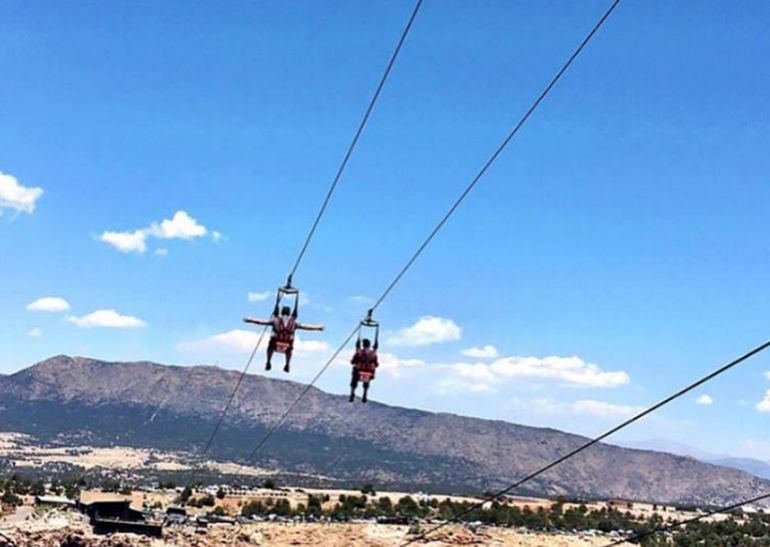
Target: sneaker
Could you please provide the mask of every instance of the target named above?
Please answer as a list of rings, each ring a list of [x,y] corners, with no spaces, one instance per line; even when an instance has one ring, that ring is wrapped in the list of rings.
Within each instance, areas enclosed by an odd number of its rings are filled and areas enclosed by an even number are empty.
[[[268,371],[272,370],[271,369],[271,363],[269,362],[267,362],[265,366],[265,370]]]
[[[349,402],[353,403],[355,399],[355,395],[353,394],[352,393],[349,397]]]
[[[290,371],[289,365],[288,364],[284,366],[283,369],[285,373],[289,373]]]

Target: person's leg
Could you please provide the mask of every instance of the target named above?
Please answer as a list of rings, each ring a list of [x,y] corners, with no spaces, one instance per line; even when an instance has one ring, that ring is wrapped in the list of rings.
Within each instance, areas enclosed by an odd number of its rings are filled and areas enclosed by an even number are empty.
[[[285,361],[284,372],[289,373],[290,371],[290,365],[293,349],[291,346],[290,348],[286,350],[285,355]]]
[[[271,370],[271,361],[276,348],[276,343],[275,339],[271,337],[268,343],[267,352],[267,361],[265,367],[267,371]]]
[[[352,373],[352,377],[350,386],[351,390],[350,391],[349,402],[354,402],[355,398],[355,392],[357,388],[358,382],[359,381],[358,372],[354,369]]]
[[[363,385],[363,392],[362,401],[363,403],[367,403],[368,399],[368,392],[370,384],[369,382],[364,382]]]

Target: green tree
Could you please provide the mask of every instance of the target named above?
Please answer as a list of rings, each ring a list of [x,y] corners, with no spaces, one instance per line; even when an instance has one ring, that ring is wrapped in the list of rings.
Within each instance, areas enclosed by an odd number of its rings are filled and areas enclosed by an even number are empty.
[[[187,504],[190,499],[192,495],[192,489],[188,486],[187,485],[182,491],[177,499],[178,503],[183,504]]]

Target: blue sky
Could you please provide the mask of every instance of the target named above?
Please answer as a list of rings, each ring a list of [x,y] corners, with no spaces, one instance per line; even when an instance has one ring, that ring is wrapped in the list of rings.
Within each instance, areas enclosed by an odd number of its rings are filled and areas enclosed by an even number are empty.
[[[382,402],[596,433],[766,339],[769,309],[767,236],[770,215],[768,87],[768,3],[678,3],[626,0],[381,310],[386,365],[372,392]],[[239,318],[268,313],[270,304],[246,297],[281,284],[412,6],[410,2],[83,2],[72,4],[10,1],[0,12],[0,283],[0,372],[11,372],[55,354],[241,367],[253,336]],[[325,334],[304,336],[293,379],[308,380],[387,283],[604,9],[606,2],[426,2],[295,282],[307,295],[301,319],[328,325]],[[770,458],[769,404],[757,407],[770,387],[770,358],[762,356],[623,434],[619,439],[677,438],[704,449]],[[321,379],[320,388],[345,392],[348,369],[339,363]],[[46,301],[27,308],[41,297],[59,297],[68,303]],[[712,404],[695,403],[705,393]]]

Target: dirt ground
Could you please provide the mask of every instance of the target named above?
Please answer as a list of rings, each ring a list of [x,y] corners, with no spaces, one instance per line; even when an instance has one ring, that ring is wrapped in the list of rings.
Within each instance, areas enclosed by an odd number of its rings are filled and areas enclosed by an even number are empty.
[[[299,524],[255,523],[241,526],[229,525],[213,525],[204,533],[192,529],[166,530],[163,539],[153,539],[127,534],[116,534],[109,536],[93,536],[85,525],[73,525],[57,530],[26,530],[20,529],[0,531],[0,547],[140,547],[245,547],[249,546],[272,547],[398,547],[413,536],[407,535],[407,527],[372,524]],[[537,547],[600,547],[610,542],[610,537],[583,537],[576,535],[550,534],[540,534],[504,529],[483,528],[474,532],[460,526],[453,526],[441,530],[423,540],[418,540],[412,545],[426,547],[486,546]]]

